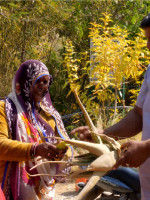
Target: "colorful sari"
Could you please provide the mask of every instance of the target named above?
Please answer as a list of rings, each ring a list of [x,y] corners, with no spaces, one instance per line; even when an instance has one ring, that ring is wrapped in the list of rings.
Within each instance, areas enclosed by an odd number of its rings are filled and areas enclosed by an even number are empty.
[[[0,200],[6,200],[2,191],[0,187]]]
[[[34,108],[34,103],[32,102],[30,93],[31,89],[37,80],[43,76],[48,75],[50,78],[50,85],[52,82],[52,78],[48,71],[46,67],[43,63],[36,60],[28,60],[22,64],[16,73],[13,80],[12,87],[12,92],[8,96],[5,101],[5,107],[6,115],[8,123],[9,131],[9,139],[21,141],[21,142],[32,143],[50,142],[52,144],[56,143],[55,139],[51,138],[51,137],[55,136],[55,133],[51,126],[46,122]],[[37,157],[32,160],[20,162],[7,162],[4,173],[2,184],[2,188],[6,198],[6,200],[52,200],[54,196],[54,190],[55,178],[53,178],[54,175],[59,173],[59,165],[53,164],[45,164],[40,166],[35,170],[32,171],[32,174],[49,174],[53,177],[46,176],[42,176],[32,177],[28,176],[29,169],[36,164],[43,162],[45,159],[39,160],[39,157]],[[41,109],[48,115],[54,118],[57,130],[56,130],[60,137],[65,138],[69,138],[66,132],[60,116],[59,114],[53,106],[50,97],[49,92],[47,92],[43,98],[41,102],[39,102]],[[72,149],[70,147],[67,154],[71,157],[72,155]],[[71,168],[65,168],[62,173],[68,173]]]

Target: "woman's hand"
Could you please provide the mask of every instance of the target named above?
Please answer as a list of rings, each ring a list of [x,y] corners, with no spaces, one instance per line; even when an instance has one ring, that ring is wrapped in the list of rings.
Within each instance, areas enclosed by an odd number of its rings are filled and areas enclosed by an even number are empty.
[[[150,146],[150,140],[146,140],[148,141],[131,141],[124,143],[121,147],[124,151],[124,153],[119,159],[115,165],[113,169],[115,169],[121,165],[121,166],[132,167],[138,167],[146,161],[146,160],[150,155],[150,150],[149,152]]]
[[[49,160],[61,160],[64,156],[67,150],[67,148],[62,150],[60,150],[57,148],[56,147],[56,146],[51,144],[47,142],[43,142],[45,143],[41,143],[37,145],[35,152],[35,156],[40,156]]]

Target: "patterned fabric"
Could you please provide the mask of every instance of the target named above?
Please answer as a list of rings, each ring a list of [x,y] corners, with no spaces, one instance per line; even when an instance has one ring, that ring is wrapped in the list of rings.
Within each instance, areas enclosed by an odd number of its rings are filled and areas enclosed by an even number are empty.
[[[5,200],[4,194],[3,193],[0,187],[0,200]]]
[[[52,128],[49,124],[45,122],[39,114],[34,108],[34,104],[31,98],[31,90],[36,81],[43,76],[48,75],[50,80],[49,87],[52,82],[52,78],[48,71],[46,67],[42,62],[35,60],[28,60],[21,65],[16,74],[13,80],[12,87],[12,91],[6,99],[6,114],[10,135],[10,139],[21,141],[21,142],[32,143],[36,142],[39,143],[46,141],[55,144],[55,140],[51,138],[44,138],[55,136],[55,134]],[[6,196],[6,200],[12,199],[11,194],[14,200],[19,200],[17,199],[26,200],[28,199],[37,200],[41,199],[46,200],[53,198],[54,194],[54,187],[55,181],[53,178],[45,176],[39,176],[32,178],[28,176],[27,171],[33,166],[41,162],[45,161],[45,159],[40,159],[36,158],[32,161],[24,162],[11,162],[7,163],[7,168],[3,178],[3,190]],[[50,97],[49,92],[47,92],[43,98],[40,103],[41,108],[48,114],[52,115],[55,119],[57,130],[60,136],[64,138],[69,138],[66,132],[60,116],[59,114],[53,106]],[[51,174],[52,176],[57,173],[59,166],[52,164],[45,164],[40,166],[35,170],[32,171],[33,174]],[[67,168],[63,172],[67,172],[71,169]],[[12,194],[8,193],[10,190]]]

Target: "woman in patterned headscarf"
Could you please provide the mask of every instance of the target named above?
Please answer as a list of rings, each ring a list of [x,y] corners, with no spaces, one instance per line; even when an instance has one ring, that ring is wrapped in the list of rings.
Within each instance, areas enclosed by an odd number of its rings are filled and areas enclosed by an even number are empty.
[[[68,138],[67,134],[64,128],[61,118],[59,114],[52,105],[49,93],[49,88],[52,82],[52,78],[46,67],[42,62],[35,60],[28,60],[21,65],[14,77],[12,85],[12,91],[4,101],[0,101],[0,177],[0,181],[6,200],[47,200],[52,200],[54,196],[54,191],[55,175],[60,172],[59,165],[47,164],[42,165],[35,170],[32,170],[32,174],[50,174],[53,176],[38,176],[34,177],[28,176],[29,169],[36,164],[40,163],[45,159],[51,160],[58,159],[68,159],[72,154],[72,150],[69,148],[66,153],[57,149],[55,145],[54,145],[57,141],[50,137],[58,135],[63,138]],[[69,168],[66,168],[62,171],[66,174]]]

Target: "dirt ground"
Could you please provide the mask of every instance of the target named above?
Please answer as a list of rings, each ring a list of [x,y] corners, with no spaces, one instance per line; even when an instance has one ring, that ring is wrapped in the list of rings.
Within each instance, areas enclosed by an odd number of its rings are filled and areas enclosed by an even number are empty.
[[[75,183],[73,182],[70,182],[66,183],[57,183],[56,186],[56,198],[54,199],[59,200],[74,200],[76,195],[78,194],[75,190]],[[115,197],[111,195],[102,195],[102,197],[98,197],[98,198],[94,200],[118,200],[119,198],[120,197],[116,196]]]

